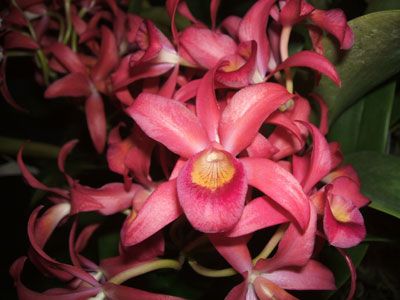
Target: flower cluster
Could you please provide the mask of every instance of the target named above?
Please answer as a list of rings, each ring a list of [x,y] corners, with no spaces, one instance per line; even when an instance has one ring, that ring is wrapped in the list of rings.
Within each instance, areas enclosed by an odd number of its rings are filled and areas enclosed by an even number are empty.
[[[324,242],[336,247],[348,262],[353,278],[349,299],[354,293],[355,270],[344,249],[355,246],[365,238],[366,231],[360,209],[370,201],[360,193],[360,182],[353,168],[343,164],[339,145],[324,138],[328,130],[327,106],[318,94],[302,95],[296,93],[293,81],[294,67],[305,67],[315,72],[315,86],[321,76],[326,76],[340,87],[340,79],[334,67],[324,56],[322,37],[326,34],[333,35],[342,49],[350,49],[353,43],[353,34],[342,11],[337,9],[326,11],[320,10],[301,0],[257,0],[243,17],[229,16],[217,25],[218,0],[210,0],[211,28],[195,17],[184,1],[166,0],[166,9],[171,19],[171,40],[151,21],[125,11],[124,4],[111,0],[93,1],[87,0],[71,1],[13,0],[3,18],[3,49],[1,92],[11,104],[19,108],[7,87],[5,75],[7,57],[19,52],[34,56],[37,67],[36,80],[45,87],[45,98],[73,97],[83,102],[90,136],[97,152],[106,154],[109,170],[121,175],[121,182],[110,182],[99,188],[83,185],[67,173],[64,162],[78,141],[66,143],[59,152],[58,167],[68,184],[67,188],[49,187],[35,178],[23,162],[23,148],[18,155],[18,163],[24,178],[31,187],[48,192],[52,205],[46,208],[38,207],[31,214],[28,225],[30,248],[27,257],[18,258],[10,270],[21,299],[178,299],[172,296],[151,293],[121,284],[131,278],[161,268],[180,269],[187,260],[193,270],[206,276],[242,275],[244,281],[232,289],[226,299],[296,299],[285,290],[335,290],[333,273],[316,259]],[[81,228],[77,216],[89,211],[102,215],[127,214],[120,231],[120,256],[94,261],[81,254],[100,224],[94,223]],[[64,286],[39,293],[26,287],[20,278],[27,258],[44,274],[64,282]],[[70,263],[61,262],[49,256],[43,249],[57,227],[66,225],[72,219],[69,241]],[[180,255],[178,260],[165,258],[165,227],[189,226],[200,238],[178,244]],[[200,242],[208,240],[232,268],[214,271],[202,266],[190,255]],[[252,259],[248,244],[254,233],[268,227],[276,229],[259,255]],[[288,54],[292,29],[300,26],[306,29],[311,49]],[[129,123],[122,120],[107,132],[107,119],[103,101],[108,101],[133,120]],[[319,106],[319,121],[312,123],[310,100]],[[177,13],[187,19],[190,25],[180,30],[175,23]],[[152,179],[151,166],[159,166],[162,179]]]

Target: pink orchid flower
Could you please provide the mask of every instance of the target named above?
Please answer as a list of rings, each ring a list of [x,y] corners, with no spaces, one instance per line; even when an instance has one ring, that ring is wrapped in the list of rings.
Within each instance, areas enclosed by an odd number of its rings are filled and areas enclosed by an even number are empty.
[[[167,182],[160,185],[151,195],[135,218],[127,220],[122,232],[123,244],[132,245],[143,240],[177,218],[183,211],[191,224],[198,230],[209,233],[228,231],[238,222],[243,211],[248,185],[254,186],[270,197],[287,211],[300,228],[306,228],[309,217],[309,208],[308,201],[297,182],[292,175],[277,164],[267,159],[239,158],[235,157],[251,143],[265,119],[282,104],[292,97],[282,86],[271,83],[260,84],[245,88],[234,95],[222,112],[220,110],[213,91],[208,83],[212,75],[211,71],[202,79],[206,87],[199,89],[196,104],[196,115],[180,102],[150,94],[141,94],[127,111],[147,135],[163,144],[173,152],[181,156],[180,170]],[[154,222],[148,223],[150,217]]]
[[[64,164],[67,157],[77,143],[77,139],[65,144],[60,151],[58,158],[58,166],[60,170],[64,175],[69,185],[69,189],[52,188],[47,186],[35,178],[28,169],[22,159],[22,148],[18,154],[18,164],[23,176],[29,185],[34,188],[49,192],[56,196],[49,197],[55,203],[62,203],[68,206],[71,214],[76,214],[85,211],[96,211],[104,215],[108,215],[123,211],[131,206],[133,202],[141,202],[140,191],[143,189],[140,185],[132,184],[131,190],[127,191],[122,183],[109,183],[97,189],[82,185],[78,181],[73,179],[66,173]]]

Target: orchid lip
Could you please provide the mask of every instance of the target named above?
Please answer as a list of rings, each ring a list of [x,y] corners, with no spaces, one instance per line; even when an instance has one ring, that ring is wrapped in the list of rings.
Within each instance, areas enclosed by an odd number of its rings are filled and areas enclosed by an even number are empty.
[[[235,167],[229,159],[227,155],[222,151],[214,149],[209,149],[202,154],[193,164],[193,168],[191,174],[191,178],[192,182],[200,186],[214,191],[219,188],[230,182],[235,174]]]

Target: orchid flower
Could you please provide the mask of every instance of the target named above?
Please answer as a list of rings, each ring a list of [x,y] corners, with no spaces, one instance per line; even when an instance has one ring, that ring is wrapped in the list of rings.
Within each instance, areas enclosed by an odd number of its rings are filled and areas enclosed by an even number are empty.
[[[209,233],[228,231],[238,222],[243,211],[248,185],[254,186],[270,197],[287,211],[299,227],[304,229],[308,225],[309,211],[308,201],[297,182],[292,175],[277,164],[267,159],[239,158],[235,157],[251,143],[265,119],[283,103],[293,96],[281,86],[270,82],[245,88],[235,94],[225,108],[221,112],[212,88],[212,72],[210,71],[202,80],[202,86],[198,92],[196,104],[196,115],[178,101],[150,94],[141,94],[127,111],[147,135],[163,144],[173,152],[181,156],[179,169],[169,181],[162,184],[153,192],[137,215],[127,220],[122,232],[123,244],[132,245],[141,241],[171,222],[184,212],[190,223],[198,230]],[[149,227],[148,218],[155,220]]]

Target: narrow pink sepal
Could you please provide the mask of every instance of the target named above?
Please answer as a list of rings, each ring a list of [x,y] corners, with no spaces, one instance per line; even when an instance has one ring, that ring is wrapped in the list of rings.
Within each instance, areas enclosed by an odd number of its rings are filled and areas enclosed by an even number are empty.
[[[29,36],[17,31],[10,31],[4,35],[3,46],[5,50],[14,49],[22,49],[35,50],[39,48],[38,44]]]
[[[309,203],[310,211],[310,218],[308,226],[304,233],[299,232],[299,231],[294,224],[290,224],[279,244],[276,254],[270,259],[257,262],[257,269],[265,271],[269,273],[278,269],[289,267],[302,267],[308,262],[312,255],[314,250],[317,221],[317,214],[315,209],[311,203]]]
[[[173,94],[174,94],[177,83],[177,78],[179,74],[179,64],[176,64],[171,73],[166,81],[160,89],[158,93],[160,96],[168,98],[172,98]]]
[[[193,227],[200,231],[208,233],[214,233],[223,232],[229,230],[238,222],[244,207],[245,197],[247,190],[247,182],[244,170],[241,163],[227,152],[222,151],[234,169],[234,174],[230,181],[215,190],[200,186],[192,181],[193,164],[210,149],[206,149],[188,160],[177,178],[177,188],[180,204],[186,216]]]
[[[205,148],[209,143],[206,133],[196,116],[183,104],[179,101],[162,97],[157,95],[142,93],[138,97],[132,106],[127,109],[127,113],[132,117],[147,135],[163,144],[172,151],[184,157],[189,157]]]
[[[308,129],[312,136],[313,140],[313,148],[311,153],[310,164],[308,168],[307,174],[302,183],[305,192],[308,193],[312,188],[316,184],[324,177],[327,175],[332,168],[332,164],[330,148],[325,138],[321,133],[315,126],[310,123],[306,122],[299,122],[303,125]]]
[[[55,57],[69,72],[74,73],[79,73],[86,74],[86,68],[76,53],[74,52],[68,47],[60,43],[53,43],[49,48],[49,50]]]
[[[47,186],[35,178],[26,166],[22,158],[23,146],[22,146],[19,151],[17,157],[17,161],[19,168],[21,171],[22,175],[27,182],[31,187],[56,194],[64,198],[68,198],[68,194],[67,191],[59,188],[52,188]]]
[[[178,31],[175,22],[175,17],[177,9],[178,3],[181,1],[179,0],[167,0],[165,6],[166,4],[166,9],[171,19],[171,29],[174,41],[178,44],[178,39],[179,41],[178,35]]]
[[[341,87],[341,81],[339,75],[336,70],[334,66],[328,59],[321,55],[317,53],[312,51],[305,50],[300,52],[293,54],[280,64],[278,66],[268,77],[268,80],[275,72],[292,67],[307,67],[315,70],[325,75],[331,79],[337,86]]]
[[[252,142],[247,148],[246,150],[247,152],[250,157],[263,158],[269,158],[277,152],[278,152],[278,150],[275,146],[271,144],[269,140],[265,137],[262,134],[258,133]]]
[[[25,257],[20,257],[13,263],[10,269],[10,275],[14,280],[19,299],[24,300],[85,300],[89,298],[97,295],[100,291],[100,287],[89,287],[85,289],[77,290],[57,289],[53,289],[46,291],[42,293],[36,292],[26,287],[21,281],[21,277],[25,262],[27,258]]]
[[[106,119],[103,100],[101,96],[97,91],[93,91],[91,95],[86,99],[85,104],[85,108],[86,118],[87,124],[91,138],[97,152],[102,153],[104,149],[106,140]]]
[[[227,56],[235,54],[237,46],[234,40],[227,35],[209,30],[209,29],[201,27],[191,26],[184,30],[179,38],[180,44],[195,61],[202,67],[206,69],[210,69],[216,66],[221,59]]]
[[[287,292],[281,287],[266,278],[268,276],[259,275],[261,276],[257,276],[253,283],[254,288],[256,296],[258,297],[254,296],[254,300],[258,299],[263,300],[279,299],[280,300],[298,300],[298,299]],[[272,293],[272,298],[271,296]]]
[[[253,186],[261,191],[271,198],[292,216],[297,225],[304,230],[306,229],[309,223],[310,215],[310,207],[308,199],[297,180],[287,171],[276,163],[267,159],[253,158],[242,158],[241,161],[245,169],[247,176],[249,185]]]
[[[83,268],[87,270],[94,271],[98,270],[98,266],[94,263],[88,259],[80,255],[80,254],[86,247],[89,241],[93,234],[98,228],[100,225],[100,223],[91,224],[85,227],[76,239],[76,233],[78,225],[77,219],[75,219],[72,225],[70,233],[68,242],[69,246],[69,251],[70,257],[72,264],[78,267]]]
[[[353,46],[354,40],[354,36],[352,30],[347,23],[346,16],[341,9],[321,10],[316,9],[311,13],[310,18],[312,22],[324,30],[328,32],[336,37],[340,44],[341,49],[349,49]]]
[[[203,126],[207,133],[208,137],[210,141],[217,141],[218,137],[218,124],[220,117],[220,109],[216,98],[214,85],[215,67],[206,73],[201,80],[197,91],[196,102],[196,113],[199,120]]]
[[[251,201],[245,205],[242,215],[239,221],[235,226],[235,227],[226,233],[226,236],[231,237],[236,237],[255,232],[256,231],[268,227],[283,223],[288,221],[287,217],[281,212],[282,208],[278,207],[279,206],[272,204],[270,200],[265,197],[260,197]]]
[[[80,97],[89,96],[91,93],[91,83],[86,75],[81,73],[71,73],[63,77],[50,84],[46,90],[44,96],[47,98],[66,97],[70,96],[71,97]]]
[[[157,294],[134,288],[126,286],[118,285],[107,282],[103,286],[103,290],[108,299],[113,300],[130,300],[135,299],[158,300],[183,300],[183,298],[176,297],[162,294]]]
[[[225,149],[235,155],[239,153],[248,146],[249,146],[257,134],[259,129],[266,118],[281,105],[290,99],[292,96],[285,88],[278,84],[272,83],[262,83],[247,87],[242,89],[234,95],[222,113],[219,127],[219,131],[221,142]]]
[[[74,214],[86,211],[97,211],[104,215],[110,215],[124,210],[130,207],[133,199],[140,186],[133,183],[128,192],[122,183],[109,183],[97,189],[77,184],[71,189],[71,202],[72,208],[71,213]]]
[[[250,236],[244,236],[232,238],[229,238],[224,235],[214,234],[209,234],[208,236],[210,240],[216,249],[233,268],[241,274],[245,272],[249,272],[252,268],[252,264],[251,257],[247,244]]]
[[[178,90],[177,90],[172,98],[181,102],[186,102],[191,99],[195,97],[198,89],[199,88],[201,79],[195,79],[190,81],[184,85]]]
[[[101,44],[100,53],[98,61],[92,70],[92,78],[95,82],[101,80],[105,79],[117,65],[119,61],[119,58],[117,46],[114,34],[111,32],[112,31],[103,25],[101,28]]]
[[[257,62],[258,72],[262,75],[260,76],[265,76],[268,69],[268,64],[270,57],[270,51],[269,42],[267,38],[266,31],[268,18],[270,10],[275,1],[272,0],[260,0],[255,3],[249,10],[243,18],[241,22],[239,27],[238,34],[240,41],[243,42],[254,40],[257,44]]]
[[[285,268],[278,270],[272,272],[264,275],[267,279],[273,282],[279,286],[284,289],[295,290],[334,290],[336,289],[334,276],[330,270],[326,267],[320,263],[314,260],[310,260],[306,265],[300,268]]]
[[[70,153],[75,147],[79,141],[80,140],[74,139],[64,144],[60,150],[57,160],[57,164],[60,171],[65,174],[65,162]]]
[[[328,200],[325,205],[325,212],[323,222],[324,231],[330,244],[336,247],[343,248],[349,248],[358,245],[366,237],[366,231],[363,218],[359,210],[350,200],[343,197],[331,194],[328,191]],[[350,219],[345,222],[338,221],[333,214],[332,209],[336,209],[338,207]]]
[[[176,180],[172,180],[164,183],[157,187],[155,191],[152,193],[136,216],[134,215],[128,217],[125,222],[121,231],[121,238],[123,246],[129,246],[134,245],[144,240],[176,219],[182,214],[182,210],[178,202],[176,191]]]

